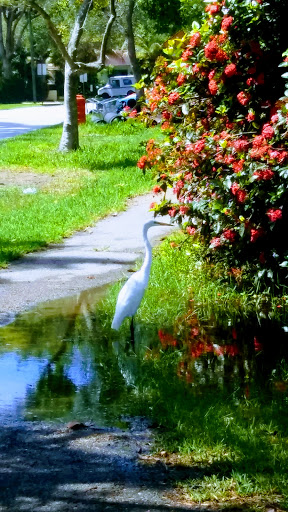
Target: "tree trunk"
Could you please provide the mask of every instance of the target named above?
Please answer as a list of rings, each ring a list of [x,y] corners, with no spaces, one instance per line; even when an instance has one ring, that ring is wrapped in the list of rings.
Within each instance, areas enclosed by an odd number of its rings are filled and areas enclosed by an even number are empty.
[[[5,28],[3,32],[3,20],[7,21],[5,17],[3,12],[4,8],[1,7],[0,12],[0,58],[2,62],[2,75],[5,80],[10,80],[12,77],[12,67],[11,58],[12,56],[10,40],[11,38],[11,27],[9,26],[6,27],[6,47],[4,44],[4,38]]]
[[[76,97],[78,85],[79,78],[77,73],[73,72],[69,64],[66,61],[65,66],[64,95],[64,106],[65,114],[62,135],[59,147],[59,150],[65,152],[78,149],[79,145],[78,122],[77,106]]]
[[[141,80],[141,69],[136,55],[135,42],[133,26],[133,15],[135,4],[135,0],[129,0],[127,12],[126,17],[126,34],[127,38],[128,54],[134,75],[137,82]],[[137,96],[139,97],[143,96],[144,92],[142,89],[137,91]]]

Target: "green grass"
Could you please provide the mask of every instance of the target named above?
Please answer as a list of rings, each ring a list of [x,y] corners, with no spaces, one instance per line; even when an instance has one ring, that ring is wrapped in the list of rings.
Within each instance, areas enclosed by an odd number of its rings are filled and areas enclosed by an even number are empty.
[[[239,335],[246,318],[251,321],[250,332],[257,323],[257,314],[278,320],[280,313],[287,322],[287,312],[285,307],[277,309],[277,300],[265,313],[261,305],[262,301],[247,291],[237,292],[234,286],[223,283],[219,276],[219,268],[210,268],[203,258],[200,245],[191,238],[187,241],[184,235],[176,234],[163,242],[154,252],[150,283],[136,316],[136,337],[141,340],[142,355],[137,383],[134,383],[135,405],[131,414],[151,416],[160,427],[157,442],[157,457],[164,451],[163,461],[172,467],[183,467],[191,476],[183,478],[178,477],[178,483],[186,497],[196,503],[227,507],[245,507],[251,510],[262,510],[271,503],[288,510],[288,419],[287,415],[288,391],[276,391],[277,382],[288,382],[287,364],[272,372],[269,378],[265,375],[257,381],[251,371],[257,361],[258,353],[238,358],[225,357],[225,366],[231,371],[227,386],[223,388],[221,377],[223,373],[221,358],[211,359],[191,358],[191,327],[205,328],[205,332],[212,336],[211,322],[225,339],[235,321]],[[99,314],[98,321],[104,331],[110,328],[111,318],[120,284],[112,288]],[[178,342],[176,346],[161,347],[157,334],[160,328]],[[126,320],[118,333],[110,333],[110,339],[125,342],[129,335],[129,321]],[[217,381],[217,372],[212,371],[212,362],[218,369],[221,379]],[[244,393],[245,385],[249,385],[249,396]]]
[[[36,182],[38,173],[53,178],[41,188],[36,185],[37,194],[24,194],[25,185],[0,188],[0,213],[1,217],[0,236],[0,266],[4,266],[10,261],[29,251],[38,249],[51,242],[59,241],[74,231],[89,225],[107,214],[124,209],[128,198],[147,192],[151,189],[151,178],[142,174],[136,166],[137,160],[142,153],[141,143],[156,133],[153,129],[148,130],[136,123],[125,123],[118,125],[109,125],[99,126],[89,122],[80,129],[81,150],[62,155],[57,149],[61,134],[61,127],[56,127],[42,130],[0,142],[0,160],[3,169],[11,171],[15,176],[15,180],[21,181],[21,176],[25,177],[25,172],[34,173]]]

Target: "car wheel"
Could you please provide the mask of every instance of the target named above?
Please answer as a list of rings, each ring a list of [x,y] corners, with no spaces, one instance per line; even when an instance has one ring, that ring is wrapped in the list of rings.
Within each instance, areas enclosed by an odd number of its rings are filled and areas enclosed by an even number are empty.
[[[104,93],[100,96],[104,99],[107,99],[111,97],[106,93]]]

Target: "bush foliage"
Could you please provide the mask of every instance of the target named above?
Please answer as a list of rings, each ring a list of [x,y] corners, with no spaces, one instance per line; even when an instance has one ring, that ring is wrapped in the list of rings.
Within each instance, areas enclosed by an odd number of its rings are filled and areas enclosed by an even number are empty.
[[[254,0],[207,3],[205,18],[201,26],[194,22],[192,31],[181,38],[171,40],[156,63],[152,85],[148,92],[149,106],[142,115],[148,120],[161,117],[161,126],[166,138],[159,143],[151,139],[147,145],[147,153],[137,162],[140,169],[152,168],[157,174],[157,184],[154,188],[155,193],[165,193],[152,207],[156,214],[168,214],[184,226],[188,234],[201,236],[207,246],[207,254],[214,259],[223,259],[238,278],[245,269],[253,272],[258,282],[264,286],[272,282],[285,285],[288,262],[288,238],[286,234],[288,226],[288,158],[287,95],[283,66],[288,65],[285,34],[280,32],[282,16],[287,17],[288,6],[280,0],[268,1]],[[175,202],[165,198],[167,187],[173,187]]]

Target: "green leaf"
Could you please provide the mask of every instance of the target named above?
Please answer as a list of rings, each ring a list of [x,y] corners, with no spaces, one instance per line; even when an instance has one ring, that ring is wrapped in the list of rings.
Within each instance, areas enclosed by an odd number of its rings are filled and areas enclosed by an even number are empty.
[[[286,79],[287,78],[288,80],[288,72],[286,72],[280,76],[284,78]]]
[[[192,30],[195,31],[199,29],[200,27],[199,23],[197,21],[193,21],[192,26]]]

